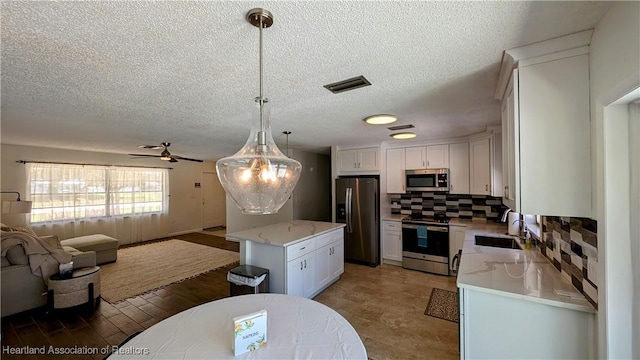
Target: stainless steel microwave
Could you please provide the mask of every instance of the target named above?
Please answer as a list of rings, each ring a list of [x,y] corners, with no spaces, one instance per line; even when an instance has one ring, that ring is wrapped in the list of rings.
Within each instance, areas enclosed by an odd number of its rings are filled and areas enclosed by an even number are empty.
[[[431,169],[409,170],[405,170],[405,181],[407,191],[449,191],[449,169],[443,168],[439,169]]]

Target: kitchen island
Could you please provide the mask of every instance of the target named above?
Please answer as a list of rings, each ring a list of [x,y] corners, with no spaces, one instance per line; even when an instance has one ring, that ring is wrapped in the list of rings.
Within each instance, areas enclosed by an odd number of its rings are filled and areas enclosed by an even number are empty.
[[[344,224],[304,220],[295,220],[290,222],[285,222],[226,234],[226,239],[240,242],[240,264],[262,267],[269,270],[269,288],[271,292],[312,298],[336,281],[344,271]]]
[[[509,249],[475,245],[475,236],[508,237],[504,234],[507,227],[499,227],[494,224],[477,224],[469,223],[466,230],[457,282],[460,302],[460,344],[461,358],[595,358],[595,309],[551,263],[535,248],[529,250]]]

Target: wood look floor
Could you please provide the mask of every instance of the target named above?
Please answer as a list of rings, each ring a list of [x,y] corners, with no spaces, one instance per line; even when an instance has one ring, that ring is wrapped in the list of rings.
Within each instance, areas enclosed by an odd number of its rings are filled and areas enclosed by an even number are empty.
[[[455,291],[455,279],[412,271],[389,265],[382,265],[375,268],[347,263],[342,278],[314,299],[339,312],[351,323],[362,338],[370,359],[436,359],[459,358],[457,339],[458,335],[458,324],[424,315],[432,287]],[[103,348],[119,344],[129,336],[143,330],[168,317],[194,306],[229,296],[229,285],[226,279],[226,274],[232,265],[113,304],[102,300],[94,312],[81,307],[57,311],[52,315],[47,316],[42,308],[2,318],[1,335],[1,347],[43,347],[67,348],[80,347]],[[199,233],[172,237],[180,239],[233,251],[238,251],[238,244],[222,238]],[[42,359],[51,357],[36,355],[11,355],[2,353],[1,359]],[[103,359],[104,355],[86,355],[56,356],[55,359]]]

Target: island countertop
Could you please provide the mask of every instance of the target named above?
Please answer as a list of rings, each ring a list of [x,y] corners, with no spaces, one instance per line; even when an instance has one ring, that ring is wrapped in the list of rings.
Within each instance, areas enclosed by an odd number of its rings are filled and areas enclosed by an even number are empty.
[[[293,220],[293,221],[274,224],[240,231],[232,233],[227,233],[225,237],[227,240],[238,241],[249,241],[277,246],[281,246],[285,247],[310,238],[336,229],[345,227],[344,223],[336,223],[305,220]]]
[[[475,235],[507,237],[504,233],[503,228],[493,224],[468,224],[459,223],[467,226],[465,238],[457,281],[458,287],[541,303],[585,312],[594,313],[595,309],[582,294],[577,291],[568,280],[564,278],[548,260],[535,248],[531,250],[517,250],[475,245]],[[559,295],[563,292],[572,293],[573,297]]]

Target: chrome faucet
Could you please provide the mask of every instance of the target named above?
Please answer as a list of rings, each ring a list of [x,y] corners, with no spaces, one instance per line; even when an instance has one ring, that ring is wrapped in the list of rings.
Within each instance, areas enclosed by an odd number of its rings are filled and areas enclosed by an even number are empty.
[[[507,221],[508,213],[513,211],[509,208],[507,208],[504,212],[501,218],[501,222],[505,223]]]
[[[525,241],[525,245],[526,249],[530,249],[531,247],[531,236],[530,232],[529,225],[525,220],[517,219],[515,219],[512,224],[516,224],[516,222],[520,222],[524,227],[523,232],[524,232],[523,237],[521,235],[520,239]]]

